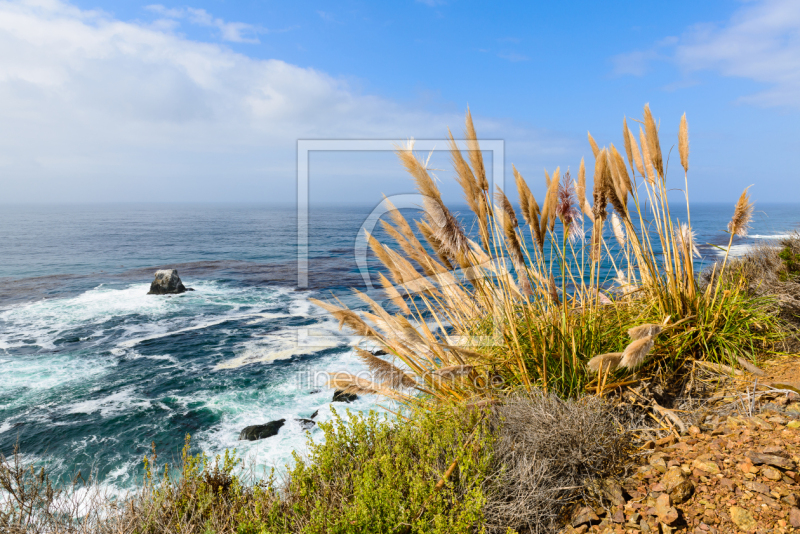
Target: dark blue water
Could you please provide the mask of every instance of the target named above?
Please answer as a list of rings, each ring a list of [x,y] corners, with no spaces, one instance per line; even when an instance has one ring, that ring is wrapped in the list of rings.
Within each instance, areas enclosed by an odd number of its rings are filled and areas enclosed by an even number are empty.
[[[319,410],[318,421],[331,418],[331,391],[323,386],[325,370],[362,370],[351,351],[350,340],[338,334],[338,324],[309,304],[307,298],[336,294],[347,299],[349,286],[365,286],[354,246],[372,207],[312,207],[309,213],[308,288],[297,290],[298,229],[295,208],[258,205],[118,205],[78,206],[1,206],[0,216],[0,453],[9,454],[17,442],[25,457],[45,462],[63,476],[94,469],[107,484],[123,487],[133,484],[152,441],[163,455],[177,455],[186,434],[191,434],[195,449],[214,454],[231,447],[263,468],[289,462],[292,449],[303,449],[306,434],[295,420]],[[758,206],[750,238],[735,242],[734,255],[750,246],[800,228],[800,205]],[[723,231],[732,212],[731,205],[695,205],[691,218],[706,264],[720,258],[712,244],[728,244]],[[155,269],[177,267],[185,284],[197,290],[178,296],[146,296]],[[240,428],[281,418],[288,421],[277,437],[255,442],[237,442]],[[358,410],[370,409],[376,400],[364,397],[349,407]],[[472,227],[467,208],[459,209],[467,228]]]

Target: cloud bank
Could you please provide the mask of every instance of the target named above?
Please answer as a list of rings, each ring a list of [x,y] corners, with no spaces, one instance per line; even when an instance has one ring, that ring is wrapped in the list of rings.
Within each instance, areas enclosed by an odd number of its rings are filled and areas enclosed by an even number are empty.
[[[463,123],[463,114],[434,113],[356,91],[343,80],[311,68],[303,68],[275,59],[254,59],[218,44],[194,41],[174,32],[174,26],[163,21],[184,19],[220,30],[222,40],[245,41],[257,34],[253,27],[223,21],[197,9],[168,10],[158,5],[148,8],[164,18],[154,23],[122,22],[103,12],[82,10],[56,0],[31,0],[20,2],[0,2],[0,181],[0,202],[79,200],[270,200],[246,192],[255,183],[291,201],[294,189],[296,139],[305,138],[406,138],[410,136],[440,138],[449,126],[458,128]],[[479,129],[483,135],[497,134],[499,123],[484,120]],[[173,191],[164,193],[164,180],[171,180]]]
[[[715,24],[701,24],[691,27],[679,38],[669,38],[657,43],[650,49],[625,53],[614,58],[615,72],[619,74],[644,75],[652,62],[658,60],[672,62],[688,75],[702,71],[712,71],[725,76],[747,79],[763,84],[765,88],[753,94],[742,96],[740,102],[767,107],[787,107],[800,109],[800,3],[796,0],[762,0],[745,2],[726,22]]]

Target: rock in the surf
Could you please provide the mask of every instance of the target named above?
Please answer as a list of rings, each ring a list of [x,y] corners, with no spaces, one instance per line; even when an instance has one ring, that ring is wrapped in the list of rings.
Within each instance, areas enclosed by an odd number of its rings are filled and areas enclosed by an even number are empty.
[[[303,430],[309,430],[316,424],[314,420],[309,419],[301,418],[297,420],[300,424]]]
[[[158,295],[169,294],[179,294],[188,290],[184,285],[179,277],[176,269],[164,269],[156,271],[154,280],[151,284],[148,294],[154,294]]]
[[[280,420],[272,421],[263,425],[254,425],[246,427],[241,431],[238,439],[252,441],[263,439],[276,435],[285,422],[285,418]]]
[[[332,401],[335,402],[344,402],[349,403],[354,401],[358,399],[357,395],[353,393],[347,393],[342,390],[335,390]]]

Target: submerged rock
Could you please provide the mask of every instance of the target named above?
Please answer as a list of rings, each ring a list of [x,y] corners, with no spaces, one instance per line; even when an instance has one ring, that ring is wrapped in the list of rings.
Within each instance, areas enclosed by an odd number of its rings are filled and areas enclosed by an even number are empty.
[[[179,294],[188,291],[192,291],[192,288],[187,289],[184,285],[179,277],[176,269],[164,269],[156,271],[154,280],[151,284],[148,294],[154,294],[158,295],[165,294]]]
[[[297,420],[300,424],[303,430],[308,430],[315,426],[316,423],[313,420],[309,419],[301,418]]]
[[[353,393],[346,393],[342,390],[335,390],[332,401],[335,402],[344,402],[349,403],[354,401],[358,399],[357,395]]]
[[[276,435],[285,422],[285,418],[280,420],[272,421],[263,425],[254,425],[246,427],[241,431],[238,439],[252,441],[263,439]]]
[[[313,419],[318,415],[319,411],[320,410],[316,410],[310,417],[310,419]]]

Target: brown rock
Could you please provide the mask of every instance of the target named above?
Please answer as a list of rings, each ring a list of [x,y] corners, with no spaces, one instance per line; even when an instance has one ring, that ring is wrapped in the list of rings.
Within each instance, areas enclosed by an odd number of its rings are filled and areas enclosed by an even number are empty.
[[[585,506],[577,511],[573,516],[571,524],[575,527],[589,523],[599,521],[599,518],[592,508]]]
[[[798,502],[797,498],[794,494],[791,494],[781,497],[781,501],[790,506],[795,507],[797,506]]]
[[[747,532],[753,531],[757,526],[757,524],[751,513],[746,509],[736,506],[732,506],[729,511],[731,520],[741,530]]]
[[[743,484],[745,488],[751,491],[767,495],[770,493],[770,488],[765,484],[759,482],[751,481],[747,481]]]
[[[688,480],[684,480],[670,492],[670,499],[673,504],[681,504],[688,500],[693,494],[695,489],[693,483]]]
[[[611,520],[615,523],[624,523],[625,519],[624,513],[623,513],[622,509],[618,509],[613,515]]]
[[[703,471],[707,474],[711,474],[714,475],[720,473],[720,470],[718,466],[715,462],[706,460],[699,460],[699,459],[692,462],[692,467],[701,471]]]
[[[789,470],[794,469],[795,465],[793,461],[781,456],[759,453],[752,451],[746,453],[747,458],[749,458],[753,464],[758,465],[764,464]]]
[[[797,507],[793,507],[789,513],[789,521],[792,527],[796,528],[800,528],[800,511]]]
[[[782,474],[778,470],[771,467],[765,467],[761,469],[761,475],[770,480],[776,481],[781,480]]]
[[[664,476],[661,478],[660,482],[664,488],[664,491],[670,492],[685,480],[686,480],[686,476],[680,468],[681,467],[673,467],[668,469]]]
[[[671,506],[670,496],[666,494],[661,494],[656,500],[655,510],[658,518],[661,522],[669,525],[676,521],[679,515],[677,509]]]
[[[622,506],[626,503],[623,493],[623,487],[615,481],[611,480],[606,480],[603,484],[603,493],[612,504],[616,506]]]

